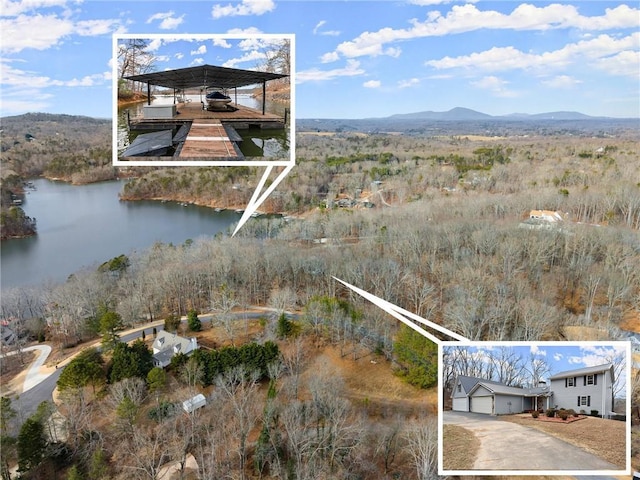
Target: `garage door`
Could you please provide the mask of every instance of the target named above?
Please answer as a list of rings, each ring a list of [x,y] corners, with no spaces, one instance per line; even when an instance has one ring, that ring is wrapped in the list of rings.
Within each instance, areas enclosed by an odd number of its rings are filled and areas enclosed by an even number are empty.
[[[452,409],[455,411],[462,411],[466,412],[468,411],[467,398],[465,397],[461,397],[459,398],[453,398]]]
[[[492,414],[493,412],[493,396],[482,396],[480,397],[471,397],[471,411],[475,413]]]

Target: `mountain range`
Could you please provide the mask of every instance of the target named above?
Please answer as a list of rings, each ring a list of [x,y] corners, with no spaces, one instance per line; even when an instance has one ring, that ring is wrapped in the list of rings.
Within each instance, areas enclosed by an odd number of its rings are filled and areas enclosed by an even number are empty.
[[[450,110],[442,112],[432,111],[426,111],[403,114],[395,114],[384,118],[396,120],[433,120],[454,121],[477,120],[575,120],[602,119],[607,117],[593,117],[579,112],[563,111],[550,112],[535,114],[515,113],[502,116],[495,116],[462,107],[456,107]]]

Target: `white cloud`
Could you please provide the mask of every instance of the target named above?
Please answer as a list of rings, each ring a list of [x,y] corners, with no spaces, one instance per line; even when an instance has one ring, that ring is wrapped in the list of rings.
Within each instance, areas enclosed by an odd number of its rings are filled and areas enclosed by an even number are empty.
[[[630,51],[637,47],[640,40],[640,33],[634,33],[626,37],[616,38],[604,34],[594,38],[567,45],[560,49],[541,53],[525,53],[512,46],[504,47],[494,47],[488,50],[457,57],[446,57],[436,60],[427,61],[426,65],[438,69],[450,69],[454,68],[477,69],[489,71],[501,71],[517,69],[527,70],[536,69],[546,72],[550,70],[563,68],[577,63],[604,69],[608,66],[611,73],[624,74],[631,74],[635,60],[635,74],[637,75],[638,53]]]
[[[346,66],[343,68],[338,68],[330,70],[320,70],[315,68],[297,72],[296,77],[296,83],[303,83],[309,81],[322,81],[331,80],[335,78],[349,76],[357,76],[365,73],[364,69],[360,68],[360,63],[355,60],[348,60]]]
[[[275,3],[271,0],[242,0],[238,5],[229,4],[224,6],[217,4],[212,8],[212,18],[217,19],[229,16],[235,16],[262,15],[275,9]]]
[[[201,46],[196,49],[197,50],[193,50],[189,53],[193,56],[194,55],[202,55],[206,53],[207,51],[206,45],[201,45]]]
[[[179,25],[183,23],[185,15],[184,14],[179,17],[174,17],[175,13],[172,11],[167,12],[163,12],[157,13],[151,16],[146,22],[148,24],[154,21],[160,20],[159,28],[166,30],[176,29]]]
[[[554,361],[558,362],[564,358],[562,354],[560,353],[554,353],[553,357]]]
[[[23,0],[19,1],[1,0],[0,3],[0,11],[3,16],[16,16],[20,14],[42,8],[55,7],[65,7],[69,0]],[[79,1],[74,3],[80,3]]]
[[[167,62],[169,61],[171,57],[167,55],[157,55],[159,56],[155,56],[155,61],[162,62]]]
[[[16,53],[26,49],[45,50],[60,43],[62,39],[73,33],[74,25],[72,21],[68,19],[60,18],[55,15],[39,15],[33,16],[21,15],[15,18],[4,18],[0,19],[0,29],[2,33],[1,51],[8,53]],[[25,35],[25,32],[33,32],[29,35]]]
[[[244,34],[251,35],[263,33],[261,30],[256,27],[249,27],[244,29],[240,28],[236,28],[230,29],[226,33],[237,35],[235,34],[242,35]]]
[[[540,349],[536,344],[532,344],[530,347],[530,351],[531,355],[545,356],[546,358],[547,352],[548,351]]]
[[[401,88],[407,88],[416,86],[420,84],[420,80],[417,78],[410,78],[412,79],[402,80],[398,82],[398,87]]]
[[[339,54],[336,52],[329,52],[321,56],[320,61],[323,63],[328,63],[336,61],[339,59]]]
[[[571,88],[583,82],[572,77],[567,75],[559,75],[548,80],[544,80],[541,82],[542,84],[552,88],[564,89]]]
[[[179,52],[174,55],[175,58],[179,60],[183,58],[184,56],[184,54]]]
[[[442,4],[447,4],[452,3],[456,1],[460,1],[466,3],[475,3],[480,0],[410,0],[409,3],[421,6],[430,6]]]
[[[326,24],[326,21],[324,20],[320,20],[316,25],[313,30],[313,34],[317,34],[317,33],[322,26]]]
[[[332,30],[320,30],[320,28],[326,24],[326,20],[322,20],[314,27],[313,32],[314,35],[333,36],[337,36],[341,33],[340,31]]]
[[[511,13],[506,14],[492,10],[481,11],[474,5],[468,3],[464,5],[454,5],[445,17],[439,11],[429,11],[425,22],[414,19],[410,20],[411,27],[400,29],[386,27],[374,32],[364,32],[354,39],[338,45],[334,52],[348,58],[394,54],[393,50],[386,49],[384,44],[419,38],[469,32],[483,29],[524,30],[542,31],[554,29],[563,29],[574,28],[586,31],[601,31],[609,29],[637,28],[637,20],[640,10],[623,5],[605,10],[605,15],[590,17],[581,15],[577,7],[573,5],[553,4],[539,7],[535,5],[527,4],[518,5]]]
[[[381,82],[378,80],[371,80],[364,82],[363,85],[366,88],[378,88],[381,86]]]
[[[227,49],[232,47],[232,45],[223,38],[214,38],[213,41],[213,45],[217,47],[225,48]]]
[[[239,64],[249,62],[261,61],[266,59],[265,53],[254,50],[246,53],[240,57],[227,60],[227,61],[222,64],[223,67],[232,68],[236,67]]]
[[[204,59],[200,57],[198,58],[193,59],[191,63],[190,62],[190,66],[193,66],[200,65],[204,64]]]
[[[61,17],[55,14],[45,15],[40,14],[34,15],[22,15],[12,18],[4,17],[0,19],[0,29],[2,33],[2,40],[0,48],[5,53],[17,53],[25,49],[45,50],[59,44],[66,38],[72,35],[89,36],[104,35],[112,33],[124,33],[124,28],[120,21],[115,19],[89,20],[75,22],[67,16]]]

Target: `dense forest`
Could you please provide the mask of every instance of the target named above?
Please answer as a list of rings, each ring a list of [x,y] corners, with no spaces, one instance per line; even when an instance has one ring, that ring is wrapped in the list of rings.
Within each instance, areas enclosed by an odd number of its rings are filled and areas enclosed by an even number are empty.
[[[24,471],[67,468],[79,478],[157,478],[162,464],[176,460],[185,472],[189,454],[198,463],[193,478],[420,478],[436,478],[435,396],[413,408],[353,394],[351,382],[318,360],[318,355],[355,362],[364,358],[371,368],[383,363],[415,386],[413,392],[432,389],[436,374],[434,345],[399,328],[396,321],[334,281],[337,277],[473,340],[558,340],[579,338],[620,339],[640,310],[640,158],[637,137],[608,135],[416,136],[389,134],[307,132],[298,135],[295,169],[266,203],[265,210],[287,213],[288,217],[251,219],[234,237],[187,239],[180,245],[158,243],[143,252],[126,252],[97,268],[77,272],[65,282],[3,291],[2,317],[13,317],[22,339],[41,335],[61,349],[105,334],[105,312],[122,328],[203,311],[214,315],[206,330],[220,332],[213,349],[172,365],[165,380],[132,368],[131,375],[110,377],[115,356],[132,359],[138,354],[121,347],[102,358],[90,357],[80,383],[64,391],[66,440],[46,440],[42,431],[51,427],[45,415],[11,431],[19,446],[36,437],[45,446]],[[227,207],[246,206],[261,171],[244,168],[151,168],[126,184],[123,199],[166,198]],[[256,370],[252,363],[258,347],[247,347],[246,361],[226,371],[220,358],[237,358],[241,353],[211,353],[254,343],[265,346],[270,342],[278,346],[278,360]],[[195,392],[205,392],[211,404],[191,415],[173,415],[172,404]],[[259,306],[271,309],[254,331],[231,314]],[[558,211],[563,221],[552,223],[530,222],[530,210]],[[63,449],[70,463],[57,465],[54,448]]]

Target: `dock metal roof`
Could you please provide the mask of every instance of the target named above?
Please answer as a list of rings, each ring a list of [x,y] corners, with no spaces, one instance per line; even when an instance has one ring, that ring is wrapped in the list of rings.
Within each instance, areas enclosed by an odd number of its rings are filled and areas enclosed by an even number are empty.
[[[271,80],[287,77],[288,75],[276,73],[230,68],[208,65],[197,66],[136,75],[125,77],[126,79],[169,88],[180,89],[199,87],[231,88],[264,83]]]

